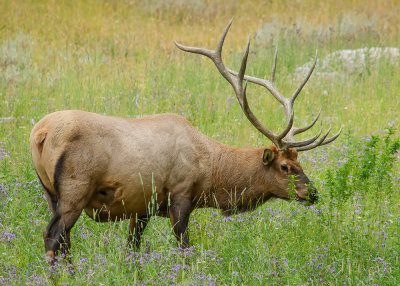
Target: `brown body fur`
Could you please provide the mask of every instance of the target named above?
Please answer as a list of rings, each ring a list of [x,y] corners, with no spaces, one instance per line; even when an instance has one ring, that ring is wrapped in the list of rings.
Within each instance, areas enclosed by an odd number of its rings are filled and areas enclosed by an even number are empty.
[[[157,203],[158,215],[170,217],[177,239],[184,246],[188,245],[187,225],[190,213],[197,207],[212,207],[222,209],[225,214],[230,214],[232,209],[243,211],[254,208],[272,197],[288,199],[288,174],[296,174],[299,179],[296,183],[297,198],[306,199],[308,181],[297,161],[297,152],[293,149],[279,151],[274,147],[268,147],[273,153],[271,161],[263,162],[263,158],[266,148],[245,149],[227,146],[204,135],[195,129],[186,119],[174,114],[162,114],[136,119],[129,119],[105,116],[77,110],[55,112],[46,116],[34,126],[30,137],[31,151],[35,168],[46,191],[46,195],[54,216],[44,232],[45,246],[47,254],[52,259],[59,249],[67,253],[70,247],[69,232],[83,210],[92,218],[103,221],[131,218],[129,241],[134,240],[138,247],[141,235],[151,214],[150,205],[153,197]],[[287,165],[287,173],[282,169],[282,165]]]

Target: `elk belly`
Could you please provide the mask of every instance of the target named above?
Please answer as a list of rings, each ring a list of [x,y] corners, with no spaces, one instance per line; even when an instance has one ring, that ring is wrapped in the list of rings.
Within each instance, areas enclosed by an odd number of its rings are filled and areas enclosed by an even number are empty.
[[[118,184],[113,184],[113,186],[99,187],[94,193],[90,201],[84,210],[88,216],[97,221],[104,222],[127,219],[134,217],[146,215],[149,212],[148,205],[151,201],[151,191],[147,192],[142,189],[138,190],[131,188],[125,188]]]
[[[105,187],[99,189],[95,191],[92,198],[84,210],[88,216],[97,221],[103,222],[118,219],[118,214],[117,216],[115,212],[111,212],[113,208],[111,206],[116,204],[115,197],[115,192],[116,192],[115,188],[109,187]]]

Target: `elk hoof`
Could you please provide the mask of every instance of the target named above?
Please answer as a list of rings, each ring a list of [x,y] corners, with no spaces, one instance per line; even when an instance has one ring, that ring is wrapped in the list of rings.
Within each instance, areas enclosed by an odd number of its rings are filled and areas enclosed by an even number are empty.
[[[50,263],[52,263],[54,260],[55,256],[53,251],[47,251],[46,254],[46,261]]]

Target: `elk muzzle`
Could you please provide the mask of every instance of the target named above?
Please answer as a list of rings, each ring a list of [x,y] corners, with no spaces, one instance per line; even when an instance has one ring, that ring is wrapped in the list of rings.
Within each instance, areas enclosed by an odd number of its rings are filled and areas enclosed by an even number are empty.
[[[296,191],[297,189],[296,196],[297,200],[304,203],[309,204],[313,204],[317,202],[318,200],[319,195],[317,190],[311,181],[307,178],[305,174],[304,173],[300,175],[300,179],[296,185]]]
[[[311,182],[307,184],[307,201],[311,204],[317,203],[318,201],[319,195],[317,190]]]

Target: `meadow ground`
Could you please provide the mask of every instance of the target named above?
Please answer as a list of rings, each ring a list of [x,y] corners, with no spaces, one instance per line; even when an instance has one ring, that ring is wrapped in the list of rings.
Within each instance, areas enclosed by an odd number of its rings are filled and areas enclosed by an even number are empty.
[[[32,125],[49,112],[66,109],[82,109],[103,114],[133,117],[156,113],[173,112],[183,115],[204,134],[229,145],[243,147],[270,145],[245,118],[230,87],[207,59],[183,53],[175,48],[172,41],[213,48],[230,17],[236,16],[224,46],[224,59],[230,67],[237,69],[248,35],[252,38],[247,74],[263,77],[269,73],[275,46],[279,45],[276,83],[283,94],[290,95],[300,81],[294,74],[296,68],[311,60],[317,48],[320,59],[337,50],[371,47],[400,47],[400,4],[396,1],[278,1],[192,0],[132,1],[4,1],[0,6],[0,285],[143,285],[400,285],[400,197],[397,132],[399,122],[400,92],[399,63],[387,58],[374,59],[367,57],[363,66],[351,72],[340,62],[330,68],[341,75],[330,77],[316,76],[311,79],[297,100],[295,108],[297,126],[309,122],[321,107],[324,126],[343,127],[343,134],[333,144],[300,154],[301,164],[320,192],[320,202],[312,207],[305,207],[295,202],[271,201],[252,212],[225,218],[214,209],[196,210],[191,216],[189,229],[192,247],[182,252],[176,248],[169,221],[162,218],[153,218],[144,234],[141,251],[135,252],[125,249],[128,227],[127,222],[99,224],[82,215],[72,231],[72,257],[75,267],[74,276],[63,263],[50,270],[45,262],[42,232],[51,217],[30,158],[28,139]],[[250,85],[248,91],[249,102],[257,116],[273,130],[281,130],[284,123],[282,108],[265,90]]]

